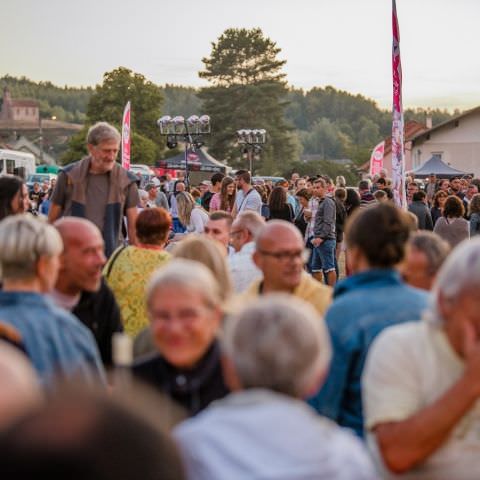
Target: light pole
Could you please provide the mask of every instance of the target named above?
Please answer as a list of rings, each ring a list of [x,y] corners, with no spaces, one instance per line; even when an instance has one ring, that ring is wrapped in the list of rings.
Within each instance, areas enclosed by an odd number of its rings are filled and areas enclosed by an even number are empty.
[[[166,136],[167,143],[167,147],[171,149],[176,148],[179,137],[185,144],[185,177],[186,183],[189,187],[188,149],[195,151],[195,148],[199,148],[204,144],[202,135],[211,134],[210,117],[207,115],[192,115],[186,119],[182,116],[176,116],[172,117],[167,115],[158,119],[157,124],[160,130],[161,135]]]
[[[241,129],[236,132],[237,138],[237,143],[242,146],[242,153],[246,153],[249,163],[249,171],[253,177],[253,155],[259,155],[262,150],[262,145],[266,144],[266,135],[267,133],[265,129]]]

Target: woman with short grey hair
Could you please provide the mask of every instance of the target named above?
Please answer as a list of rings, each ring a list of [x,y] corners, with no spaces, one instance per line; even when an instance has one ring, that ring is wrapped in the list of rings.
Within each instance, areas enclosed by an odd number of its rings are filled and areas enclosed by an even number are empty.
[[[322,319],[310,305],[294,297],[276,294],[263,297],[247,307],[235,317],[227,322],[222,340],[224,376],[233,393],[216,402],[198,416],[179,425],[174,432],[182,452],[189,480],[202,480],[259,478],[278,479],[373,479],[377,477],[361,442],[350,433],[341,429],[329,420],[320,417],[301,399],[316,391],[326,374],[331,353],[329,335]]]
[[[154,353],[138,360],[132,368],[135,376],[166,395],[186,410],[189,415],[194,415],[205,408],[213,401],[225,396],[228,392],[221,373],[220,348],[217,336],[223,316],[220,287],[209,269],[198,262],[181,259],[174,259],[155,273],[152,278],[146,292],[146,301],[151,333],[156,349]]]
[[[22,342],[42,382],[50,385],[55,379],[56,374],[67,378],[73,375],[78,379],[88,381],[103,380],[104,372],[94,338],[88,329],[78,319],[68,312],[55,306],[44,294],[50,291],[56,283],[63,245],[60,235],[55,228],[40,219],[29,214],[21,214],[8,217],[0,223],[0,267],[3,285],[3,289],[0,293],[0,319],[20,331]]]

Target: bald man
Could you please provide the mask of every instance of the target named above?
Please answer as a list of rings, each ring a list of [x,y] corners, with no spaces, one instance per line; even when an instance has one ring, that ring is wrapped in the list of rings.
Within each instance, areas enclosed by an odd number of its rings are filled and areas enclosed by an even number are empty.
[[[97,226],[88,220],[76,217],[63,217],[54,224],[61,236],[64,244],[64,248],[57,282],[51,296],[57,305],[70,311],[91,330],[95,338],[103,361],[106,366],[112,366],[112,355],[111,340],[114,333],[123,331],[119,307],[112,292],[102,278],[102,269],[106,261],[104,253],[104,243],[102,235]]]
[[[298,229],[290,223],[280,220],[275,220],[267,223],[257,238],[253,258],[255,264],[263,274],[263,279],[254,282],[241,297],[243,301],[266,293],[277,292],[289,293],[309,303],[323,316],[331,301],[332,293],[331,288],[315,280],[305,272],[304,267],[306,259],[303,239]]]

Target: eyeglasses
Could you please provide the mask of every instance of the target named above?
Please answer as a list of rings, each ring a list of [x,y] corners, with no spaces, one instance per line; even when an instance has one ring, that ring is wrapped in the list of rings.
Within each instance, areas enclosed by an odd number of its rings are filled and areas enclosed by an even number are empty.
[[[232,231],[230,233],[230,237],[233,237],[238,234],[242,232],[243,231],[241,228],[240,230]]]
[[[292,251],[288,251],[270,252],[263,250],[257,250],[257,252],[263,255],[272,257],[276,259],[277,261],[282,262],[290,261],[298,259],[301,259],[304,263],[308,262],[310,255],[310,249],[301,249],[303,250]]]

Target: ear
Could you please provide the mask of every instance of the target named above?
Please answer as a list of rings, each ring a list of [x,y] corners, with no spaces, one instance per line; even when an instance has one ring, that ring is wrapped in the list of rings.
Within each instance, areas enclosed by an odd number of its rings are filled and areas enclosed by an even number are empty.
[[[241,390],[242,386],[234,365],[232,361],[229,357],[224,354],[222,354],[220,358],[224,380],[228,387],[232,392]]]
[[[90,144],[87,144],[87,149],[89,154],[92,155],[93,155],[94,145]]]
[[[255,251],[252,256],[252,259],[256,266],[261,270],[262,270],[261,265],[262,267],[262,263],[261,256],[257,251]]]
[[[439,290],[438,297],[438,307],[441,315],[447,322],[449,318],[450,319],[455,310],[453,302],[445,297],[445,295],[440,291]]]

